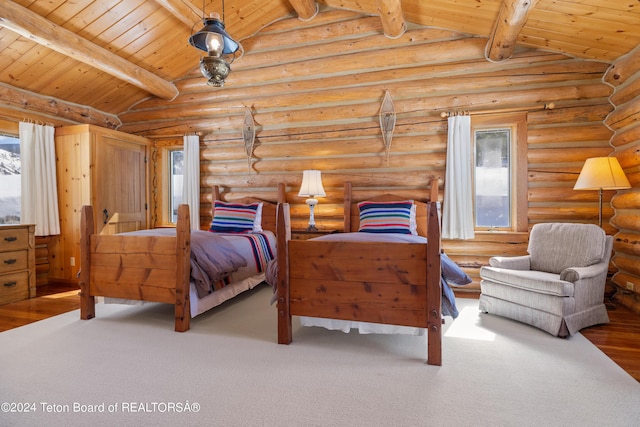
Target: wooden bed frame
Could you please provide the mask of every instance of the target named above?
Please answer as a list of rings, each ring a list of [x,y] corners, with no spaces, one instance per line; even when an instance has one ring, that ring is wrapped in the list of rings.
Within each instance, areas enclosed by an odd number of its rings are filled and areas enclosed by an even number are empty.
[[[430,191],[430,203],[416,202],[417,210],[418,233],[428,238],[428,244],[408,243],[368,243],[305,240],[286,242],[283,231],[278,233],[278,295],[277,299],[278,315],[278,343],[289,344],[292,340],[292,315],[327,318],[427,328],[427,364],[442,365],[441,267],[440,262],[441,244],[438,205],[438,180],[432,180]],[[351,196],[351,186],[348,182],[345,186],[345,231],[357,231],[359,224],[359,211]],[[387,194],[383,196],[367,199],[374,201],[394,201],[407,199]],[[284,214],[279,212],[278,224],[284,224]]]
[[[81,267],[80,275],[81,319],[90,319],[95,317],[95,297],[99,296],[175,304],[175,331],[184,332],[190,328],[190,249],[191,231],[188,205],[180,205],[178,209],[178,218],[176,226],[176,236],[106,235],[95,234],[93,207],[83,205],[81,220]],[[262,227],[277,234],[276,219],[277,203],[251,198],[244,198],[233,202],[242,203],[264,202],[262,210]],[[278,203],[283,203],[285,199],[285,186],[281,183],[278,187]],[[213,190],[213,200],[221,200],[219,188],[215,186]]]

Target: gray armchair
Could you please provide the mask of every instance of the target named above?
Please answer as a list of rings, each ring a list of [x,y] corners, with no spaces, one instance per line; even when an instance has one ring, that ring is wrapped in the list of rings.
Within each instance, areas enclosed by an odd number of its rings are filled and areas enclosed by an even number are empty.
[[[604,300],[604,289],[614,240],[599,227],[593,224],[557,223],[542,223],[533,225],[530,235],[527,255],[514,257],[492,257],[489,262],[490,266],[483,266],[480,271],[481,281],[481,293],[479,307],[482,312],[499,315],[532,325],[560,337],[566,337],[586,327],[609,322]]]

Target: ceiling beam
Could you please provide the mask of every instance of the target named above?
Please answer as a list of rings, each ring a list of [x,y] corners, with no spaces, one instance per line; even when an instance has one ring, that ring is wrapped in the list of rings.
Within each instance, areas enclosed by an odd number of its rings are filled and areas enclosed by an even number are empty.
[[[88,41],[72,32],[53,23],[26,8],[8,0],[3,0],[0,4],[0,25],[46,47],[105,72],[121,80],[131,84],[163,99],[173,99],[178,93],[177,88],[171,83],[109,51]]]
[[[381,20],[384,33],[388,38],[397,38],[403,35],[407,28],[402,9],[401,0],[378,0],[377,3],[378,12]]]
[[[53,118],[57,121],[62,121],[67,123],[84,124],[91,124],[103,127],[114,129],[121,125],[121,122],[117,116],[96,110],[90,107],[64,101],[53,97],[49,97],[28,91],[18,89],[4,83],[0,83],[0,99],[2,99],[3,106],[11,110],[20,112],[19,115],[23,120],[33,114]]]
[[[511,57],[514,51],[519,34],[526,22],[530,13],[539,0],[503,0],[491,35],[485,49],[485,58],[490,61],[497,62],[505,60]]]
[[[308,21],[312,19],[317,15],[318,11],[318,6],[315,0],[289,0],[289,2],[296,12],[300,20],[304,21]]]
[[[193,28],[194,23],[202,22],[203,15],[203,11],[196,9],[194,5],[191,2],[182,0],[153,0],[159,5],[164,8],[189,28]]]

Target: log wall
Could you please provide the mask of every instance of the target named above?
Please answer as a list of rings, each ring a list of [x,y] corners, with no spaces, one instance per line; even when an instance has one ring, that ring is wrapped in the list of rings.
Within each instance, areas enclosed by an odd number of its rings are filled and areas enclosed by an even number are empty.
[[[384,37],[379,18],[343,11],[325,11],[306,23],[292,17],[275,23],[243,42],[246,54],[232,65],[232,71],[223,89],[210,88],[197,69],[176,84],[181,93],[173,102],[150,98],[120,117],[123,123],[119,130],[144,135],[168,145],[181,145],[182,134],[195,131],[201,134],[202,227],[210,222],[211,186],[221,184],[229,198],[242,197],[249,185],[275,199],[276,184],[285,181],[292,210],[292,227],[306,228],[309,210],[297,193],[304,169],[321,169],[327,195],[315,209],[317,227],[323,229],[341,229],[343,182],[352,181],[355,198],[390,189],[412,197],[427,197],[425,187],[432,177],[439,178],[441,200],[444,186],[447,122],[440,113],[455,110],[478,111],[516,109],[527,113],[527,134],[528,224],[551,221],[598,222],[598,192],[572,190],[585,158],[610,155],[612,131],[602,123],[613,108],[608,99],[614,89],[601,80],[609,65],[542,51],[518,50],[509,61],[494,63],[484,60],[485,39],[439,29],[411,28],[397,40]],[[478,292],[478,270],[492,255],[513,255],[526,253],[527,232],[515,233],[479,233],[473,241],[443,241],[444,248],[475,281],[469,289]],[[380,105],[388,89],[398,118],[387,163],[379,121]],[[242,137],[245,106],[251,110],[256,126],[256,139],[250,171]],[[615,192],[606,192],[605,197],[605,221],[614,214],[608,203]],[[545,103],[555,103],[553,111],[540,109]],[[617,231],[607,224],[608,233]]]
[[[519,110],[527,116],[527,225],[550,221],[598,222],[598,192],[572,190],[585,158],[616,154],[635,188],[604,194],[604,229],[616,237],[611,294],[617,289],[616,298],[639,311],[637,300],[640,283],[638,236],[640,232],[640,155],[638,149],[640,138],[640,62],[637,51],[612,65],[543,51],[517,50],[510,60],[494,63],[484,60],[485,39],[445,30],[410,26],[404,35],[393,40],[384,36],[379,18],[347,11],[325,10],[307,23],[291,17],[274,23],[243,42],[246,54],[232,64],[232,72],[223,88],[209,87],[197,68],[175,83],[181,94],[171,102],[150,97],[122,115],[119,130],[151,137],[159,148],[181,146],[183,133],[198,132],[201,136],[201,222],[204,229],[210,221],[212,185],[221,185],[228,200],[251,195],[276,200],[276,183],[285,182],[292,211],[294,228],[306,228],[309,209],[297,195],[303,169],[321,169],[327,195],[316,208],[316,223],[322,230],[342,229],[342,184],[351,180],[356,199],[389,190],[410,197],[427,197],[426,185],[433,176],[439,179],[440,200],[443,196],[447,126],[441,112]],[[444,248],[475,280],[468,290],[478,292],[478,270],[491,256],[525,254],[528,233],[478,233],[472,241],[443,241]],[[392,96],[397,120],[387,162],[379,120],[379,109],[386,90]],[[242,137],[244,113],[248,106],[256,125],[256,139],[250,170]],[[31,117],[0,107],[2,129],[24,118],[62,124],[46,110]],[[555,103],[553,111],[540,109],[546,103]],[[163,187],[151,196],[162,198]],[[627,282],[633,283],[634,291],[626,291]]]
[[[608,116],[604,123],[616,132],[611,139],[611,144],[614,148],[614,154],[618,159],[632,186],[630,190],[619,190],[612,200],[614,215],[611,219],[611,224],[618,230],[614,237],[614,254],[612,262],[617,269],[612,281],[616,288],[615,299],[640,314],[640,113],[640,48],[636,48],[634,51],[616,61],[605,74],[604,81],[614,87],[614,92],[610,99],[615,108]]]

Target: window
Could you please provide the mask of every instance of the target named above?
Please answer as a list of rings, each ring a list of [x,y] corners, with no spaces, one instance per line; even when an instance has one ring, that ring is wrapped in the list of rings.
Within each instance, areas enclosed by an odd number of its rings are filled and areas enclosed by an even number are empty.
[[[150,170],[153,177],[152,181],[151,216],[151,227],[170,227],[175,225],[177,221],[177,210],[182,201],[183,171],[183,147],[176,141],[157,141],[151,155],[152,162]]]
[[[177,223],[178,207],[182,201],[183,177],[183,150],[169,150],[169,160],[170,182],[169,189],[170,211],[170,223]]]
[[[511,220],[511,129],[506,127],[501,129],[489,129],[475,130],[474,135],[475,145],[474,150],[475,166],[474,170],[475,214],[475,226],[481,228],[511,228]]]
[[[19,138],[12,136],[0,135],[0,224],[15,224],[20,223],[21,206],[20,145]]]
[[[519,114],[506,117],[472,117],[472,132],[474,160],[474,218],[476,231],[490,230],[495,231],[527,231],[526,198],[527,181],[526,168],[526,116]]]

